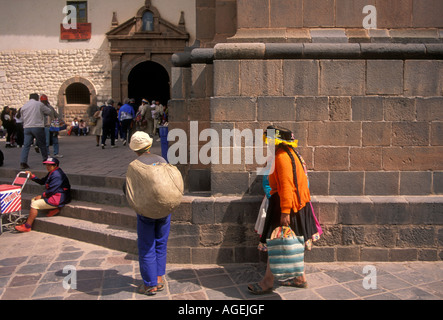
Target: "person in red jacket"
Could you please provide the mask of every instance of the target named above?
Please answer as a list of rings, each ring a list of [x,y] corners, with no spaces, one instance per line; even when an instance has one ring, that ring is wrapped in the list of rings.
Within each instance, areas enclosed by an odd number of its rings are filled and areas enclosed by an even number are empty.
[[[46,166],[48,173],[44,178],[40,179],[29,171],[25,171],[30,175],[31,180],[37,183],[45,186],[45,190],[42,195],[34,197],[31,201],[31,206],[29,215],[27,219],[26,223],[15,227],[16,230],[20,232],[27,232],[31,231],[33,223],[38,214],[38,210],[49,210],[47,217],[53,216],[59,213],[61,208],[71,201],[71,193],[70,195],[71,188],[69,180],[66,175],[59,166],[59,160],[55,158],[49,158],[43,162]]]
[[[275,149],[274,170],[269,176],[269,184],[271,188],[270,194],[269,205],[267,212],[266,219],[262,234],[261,241],[266,243],[266,239],[270,239],[271,235],[275,228],[282,226],[290,226],[297,236],[303,236],[306,250],[310,250],[312,241],[318,240],[320,236],[316,218],[312,210],[310,193],[308,183],[307,175],[304,169],[303,160],[295,149],[297,142],[294,138],[293,133],[288,129],[269,126],[265,133],[265,142],[275,144]],[[260,282],[248,285],[248,290],[254,294],[265,294],[273,291],[274,276],[271,271],[268,263],[264,278]],[[307,286],[306,276],[304,275],[283,281],[280,285],[299,287],[303,288]]]

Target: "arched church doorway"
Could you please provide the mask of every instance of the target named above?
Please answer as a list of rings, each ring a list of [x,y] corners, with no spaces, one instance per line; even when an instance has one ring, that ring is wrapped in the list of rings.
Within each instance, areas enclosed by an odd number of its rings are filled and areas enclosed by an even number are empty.
[[[148,100],[150,103],[154,100],[158,100],[161,104],[166,105],[170,97],[170,92],[169,75],[166,69],[160,64],[150,61],[145,61],[135,66],[131,71],[128,77],[128,97],[136,99],[136,104],[140,105],[143,98]]]

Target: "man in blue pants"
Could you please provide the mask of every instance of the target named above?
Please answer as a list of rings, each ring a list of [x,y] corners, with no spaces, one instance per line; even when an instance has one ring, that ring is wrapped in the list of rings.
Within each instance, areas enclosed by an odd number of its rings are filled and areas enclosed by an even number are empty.
[[[24,134],[24,146],[21,153],[20,160],[20,169],[29,169],[28,163],[28,154],[33,140],[35,139],[41,153],[44,162],[48,156],[48,151],[46,147],[45,129],[44,125],[45,117],[51,115],[51,110],[41,102],[40,103],[38,94],[30,94],[30,100],[19,110],[21,119],[23,120]]]
[[[138,244],[140,271],[144,284],[138,288],[138,292],[147,295],[154,295],[156,292],[164,289],[164,285],[162,277],[166,272],[167,244],[170,228],[171,215],[160,219],[151,219],[137,214],[137,224]]]
[[[138,249],[140,269],[141,275],[144,283],[138,288],[137,292],[141,294],[150,295],[154,295],[159,291],[164,290],[164,282],[162,278],[166,271],[167,251],[167,245],[170,229],[171,213],[162,218],[154,219],[143,216],[137,213],[137,223]],[[132,137],[129,146],[132,150],[136,152],[138,156],[137,160],[147,165],[151,165],[157,163],[166,163],[166,160],[160,156],[154,154],[150,154],[150,150],[153,140],[148,134],[142,131],[136,131]]]

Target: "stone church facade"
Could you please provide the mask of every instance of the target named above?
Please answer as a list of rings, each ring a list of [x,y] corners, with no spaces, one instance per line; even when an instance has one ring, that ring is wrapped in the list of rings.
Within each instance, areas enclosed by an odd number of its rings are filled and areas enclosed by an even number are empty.
[[[46,93],[68,117],[85,112],[87,105],[104,102],[109,96],[118,101],[131,96],[140,99],[146,92],[134,83],[141,82],[153,87],[149,74],[159,75],[161,84],[154,89],[169,106],[169,130],[179,129],[198,138],[185,141],[185,160],[178,164],[185,178],[187,195],[177,212],[174,226],[176,235],[184,239],[186,250],[179,246],[170,248],[170,260],[186,263],[223,263],[257,261],[257,239],[253,229],[263,194],[257,163],[242,160],[238,163],[190,161],[208,144],[205,128],[222,136],[224,131],[239,132],[264,129],[271,124],[286,127],[294,131],[300,150],[308,165],[314,209],[324,229],[323,237],[306,256],[307,261],[362,261],[441,260],[443,237],[443,19],[443,2],[438,0],[227,0],[145,1],[127,0],[123,6],[119,1],[88,1],[88,23],[92,23],[92,37],[87,41],[60,41],[61,5],[54,9],[59,18],[54,29],[43,28],[28,38],[1,22],[9,32],[1,36],[0,59],[0,93],[3,104],[20,108],[31,92]],[[218,144],[218,153],[240,151],[243,156],[250,147],[242,140],[231,139],[227,145]],[[89,103],[69,103],[71,85],[90,94]],[[48,41],[43,35],[55,39],[52,46],[40,46]],[[263,148],[262,143],[256,139],[252,148]],[[170,146],[178,142],[171,137]],[[153,95],[147,99],[159,99]]]

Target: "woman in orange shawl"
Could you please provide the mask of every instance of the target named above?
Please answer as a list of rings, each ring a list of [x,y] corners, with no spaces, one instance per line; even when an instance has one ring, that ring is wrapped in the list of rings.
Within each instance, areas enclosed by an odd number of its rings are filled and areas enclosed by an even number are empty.
[[[310,193],[309,191],[307,175],[303,166],[304,162],[295,149],[297,142],[294,138],[293,133],[287,129],[269,126],[265,134],[265,142],[268,144],[272,143],[276,146],[275,151],[274,168],[273,172],[269,175],[269,182],[271,189],[271,196],[261,240],[263,242],[270,238],[274,229],[280,226],[290,226],[297,236],[303,236],[305,243],[305,249],[310,250],[312,242],[318,240],[321,232],[318,223],[312,210]],[[273,291],[274,276],[269,268],[269,260],[264,278],[260,282],[248,285],[248,290],[254,294],[265,294]],[[307,285],[305,274],[301,276],[283,281],[280,285],[305,288]]]

